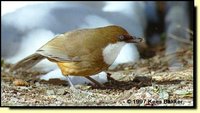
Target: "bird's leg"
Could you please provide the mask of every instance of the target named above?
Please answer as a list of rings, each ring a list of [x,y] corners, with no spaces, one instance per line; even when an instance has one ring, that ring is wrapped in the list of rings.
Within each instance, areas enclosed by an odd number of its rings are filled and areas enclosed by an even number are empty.
[[[106,71],[107,76],[111,76],[111,74],[107,72]]]
[[[97,85],[97,86],[102,87],[106,87],[104,85],[95,80],[89,76],[85,76],[85,78],[89,79],[91,81]]]
[[[67,76],[67,79],[70,86],[70,88],[74,93],[73,94],[77,95],[82,94],[91,95],[91,93],[89,92],[83,91],[79,89],[75,88],[75,87],[72,82],[69,76]]]
[[[76,89],[73,84],[69,76],[66,76],[69,84],[70,85],[70,89],[75,90],[76,90]]]
[[[107,77],[109,82],[109,80],[112,81],[110,80],[115,80],[115,79],[111,77],[111,74],[107,72]]]

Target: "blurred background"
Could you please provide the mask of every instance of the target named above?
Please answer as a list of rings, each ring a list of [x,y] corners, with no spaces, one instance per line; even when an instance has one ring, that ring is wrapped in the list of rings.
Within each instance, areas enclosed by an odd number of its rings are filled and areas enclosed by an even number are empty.
[[[157,106],[196,106],[195,84],[196,78],[195,71],[196,67],[193,68],[193,42],[197,39],[193,39],[194,17],[193,13],[194,5],[193,1],[120,1],[114,1],[76,2],[21,2],[7,2],[5,1],[1,3],[1,95],[1,105],[4,106],[49,106],[101,106],[146,106],[150,107]],[[75,29],[93,28],[115,24],[124,28],[132,35],[146,39],[143,43],[135,44],[126,44],[121,50],[118,56],[110,68],[110,69],[90,77],[107,86],[104,88],[93,87],[91,82],[84,77],[76,76],[69,76],[72,82],[79,91],[74,92],[72,88],[66,87],[68,78],[62,75],[61,71],[55,64],[45,60],[33,68],[37,69],[10,71],[11,66],[20,60],[32,54],[43,45],[57,35]],[[153,101],[146,103],[134,102],[135,99],[143,99]],[[164,100],[169,100],[170,102],[162,103]]]
[[[188,49],[188,45],[192,45],[193,37],[193,14],[194,4],[193,2],[179,1],[160,2],[148,1],[119,1],[121,2],[113,1],[114,2],[106,1],[99,1],[91,2],[93,1],[81,2],[80,1],[74,2],[5,2],[1,2],[1,47],[1,58],[12,64],[33,53],[44,44],[54,37],[54,36],[71,30],[85,28],[93,28],[115,24],[123,27],[131,34],[135,36],[145,38],[145,43],[139,44],[134,46],[128,46],[126,50],[127,52],[124,59],[132,59],[132,61],[136,60],[133,53],[139,52],[139,58],[150,58],[161,53],[165,56],[170,55],[170,59],[168,61],[169,66],[176,66],[181,67],[182,65],[173,53],[174,53],[185,48]],[[130,49],[136,47],[138,49]]]

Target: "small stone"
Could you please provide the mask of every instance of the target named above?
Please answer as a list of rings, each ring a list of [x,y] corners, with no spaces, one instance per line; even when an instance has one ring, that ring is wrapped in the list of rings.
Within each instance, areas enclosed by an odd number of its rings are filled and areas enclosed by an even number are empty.
[[[11,100],[11,102],[12,100],[15,104],[19,99],[12,97]]]
[[[56,93],[60,95],[64,95],[65,94],[65,90],[63,89],[58,89]]]
[[[189,93],[188,91],[183,89],[184,90],[177,90],[173,93],[180,95],[185,95]]]
[[[78,89],[87,90],[91,88],[92,87],[88,85],[84,85],[76,84],[78,85],[73,86]]]
[[[150,74],[153,75],[156,73],[153,71],[152,70]]]
[[[153,95],[148,92],[146,92],[145,95],[146,98],[151,98],[152,96]]]
[[[57,106],[57,104],[53,103],[51,104],[48,105],[50,106]]]
[[[180,85],[186,85],[188,83],[186,81],[182,81],[181,80]]]
[[[30,88],[28,87],[23,86],[19,87],[19,90],[28,90]]]
[[[162,99],[168,99],[169,97],[169,93],[165,91],[161,91],[159,94],[159,98]]]
[[[52,90],[48,90],[46,91],[47,95],[54,95],[56,93]]]
[[[63,98],[59,96],[55,99],[58,101],[63,101]]]
[[[37,87],[41,85],[39,84],[41,83],[37,82],[35,84]]]
[[[129,69],[130,71],[130,67],[125,67],[124,70],[128,71]]]

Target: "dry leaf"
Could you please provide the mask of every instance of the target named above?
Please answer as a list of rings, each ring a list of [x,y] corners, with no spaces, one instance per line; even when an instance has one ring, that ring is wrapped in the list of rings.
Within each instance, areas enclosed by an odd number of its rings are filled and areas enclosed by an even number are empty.
[[[16,86],[28,86],[29,84],[25,81],[21,79],[16,79],[14,82],[13,80],[13,84]]]

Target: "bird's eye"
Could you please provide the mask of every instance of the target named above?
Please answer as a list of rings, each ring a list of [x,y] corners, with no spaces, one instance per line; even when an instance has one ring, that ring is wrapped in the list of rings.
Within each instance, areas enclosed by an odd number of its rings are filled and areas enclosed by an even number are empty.
[[[124,41],[125,38],[124,35],[119,35],[118,37],[119,41]]]

